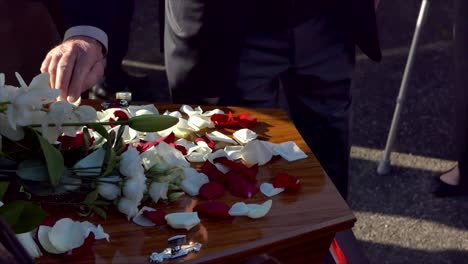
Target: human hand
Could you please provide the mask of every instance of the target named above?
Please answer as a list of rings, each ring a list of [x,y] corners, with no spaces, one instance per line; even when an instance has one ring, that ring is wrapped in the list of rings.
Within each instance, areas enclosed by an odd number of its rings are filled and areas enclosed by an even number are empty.
[[[104,75],[105,61],[102,51],[102,45],[96,40],[92,38],[83,36],[75,36],[65,41],[53,49],[48,53],[41,66],[41,72],[49,72],[50,76],[50,86],[60,90],[60,100],[69,100],[73,102],[77,100],[83,92],[95,85]]]

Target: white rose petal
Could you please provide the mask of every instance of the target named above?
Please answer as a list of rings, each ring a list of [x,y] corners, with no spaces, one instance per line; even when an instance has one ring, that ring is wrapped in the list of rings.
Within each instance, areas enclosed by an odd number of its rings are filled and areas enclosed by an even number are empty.
[[[224,114],[224,111],[223,111],[219,109],[215,109],[213,110],[207,111],[202,114],[204,116],[208,116],[210,117],[215,114]]]
[[[212,139],[214,141],[224,142],[229,143],[235,145],[239,144],[234,140],[228,136],[218,131],[214,131],[210,133],[207,133],[208,137]]]
[[[183,169],[184,175],[185,177],[180,186],[183,191],[192,196],[195,196],[199,194],[199,191],[201,187],[205,184],[209,182],[209,178],[204,174],[199,172],[193,168],[185,168]]]
[[[268,200],[262,204],[247,204],[247,206],[249,210],[247,214],[248,217],[255,219],[264,217],[270,210],[272,205],[272,200]]]
[[[289,162],[301,159],[307,158],[307,155],[297,146],[295,142],[291,141],[290,141],[279,144],[276,144],[272,147],[274,152],[278,154]]]
[[[225,150],[220,149],[208,155],[207,160],[208,160],[217,167],[218,170],[224,173],[226,173],[230,171],[230,168],[221,164],[222,163],[216,163],[213,161],[217,158],[221,157],[225,157],[229,158],[229,157]]]
[[[270,147],[264,143],[266,141],[254,140],[249,142],[248,142],[242,150],[242,158],[246,161],[252,164],[257,164],[260,166],[264,165],[268,162],[270,161],[273,156],[273,152],[272,152]]]
[[[109,242],[109,234],[105,233],[103,227],[100,225],[97,226],[87,221],[84,221],[80,223],[82,226],[85,236],[86,237],[90,236],[89,235],[89,233],[93,233],[96,240],[105,239]]]
[[[188,120],[188,124],[193,127],[195,127],[199,129],[209,128],[213,128],[214,126],[213,122],[211,121],[210,117],[206,117],[198,114],[193,115],[189,116]]]
[[[237,160],[242,158],[242,151],[244,147],[242,146],[226,146],[224,149],[225,153],[226,152],[228,159],[233,160]]]
[[[43,225],[40,225],[38,229],[38,240],[44,250],[45,250],[49,253],[56,254],[60,254],[65,252],[60,251],[54,247],[51,243],[49,239],[49,233],[52,228],[52,227],[47,226]]]
[[[284,191],[284,188],[276,188],[270,183],[262,183],[260,186],[260,191],[265,195],[268,197],[271,197],[276,195]]]
[[[182,105],[180,109],[179,108],[180,112],[186,113],[189,117],[190,116],[197,114],[202,114],[203,112],[203,111],[199,106],[194,110],[191,106],[187,105]]]
[[[243,216],[247,215],[247,214],[249,210],[247,206],[244,202],[238,202],[231,206],[231,207],[228,213],[232,216]]]
[[[184,229],[189,230],[200,223],[200,220],[197,213],[195,212],[184,212],[182,213],[178,213],[166,214],[165,218],[167,222],[172,228],[177,229]]]
[[[84,242],[86,237],[81,224],[78,222],[76,222],[69,218],[63,218],[56,222],[48,234],[50,242],[55,249],[60,252],[66,252],[73,249],[81,246]]]
[[[233,136],[240,142],[244,144],[256,139],[257,138],[257,134],[253,131],[249,129],[245,128],[243,128],[233,133]]]
[[[184,167],[182,168],[190,167],[190,163],[186,160],[183,154],[178,150],[170,146],[170,145],[163,141],[164,142],[161,142],[155,147],[157,152],[167,164],[171,164],[174,167]]]
[[[102,148],[98,148],[90,154],[76,163],[73,167],[73,168],[78,169],[93,168],[94,169],[78,170],[76,172],[77,175],[88,175],[91,173],[95,174],[99,174],[101,172],[101,168],[103,164],[106,151]],[[80,173],[81,170],[84,173]]]
[[[143,214],[144,211],[156,211],[156,209],[149,207],[144,206],[137,214],[132,220],[135,224],[145,227],[151,227],[156,225],[150,219],[146,218]]]
[[[183,138],[180,139],[176,140],[175,143],[176,145],[180,145],[187,149],[187,151],[192,148],[198,146],[191,141],[189,141]]]
[[[38,245],[35,242],[33,238],[32,232],[26,232],[28,233],[17,234],[16,237],[21,244],[27,252],[32,258],[37,258],[43,255]]]
[[[263,217],[270,211],[272,204],[272,200],[268,200],[262,204],[246,204],[242,202],[238,202],[231,206],[230,210],[229,211],[229,215],[234,216],[247,216],[251,218],[255,219]]]
[[[130,116],[137,116],[147,114],[159,114],[159,112],[157,108],[152,104],[147,104],[149,105],[131,105],[127,107],[127,109],[130,114]]]

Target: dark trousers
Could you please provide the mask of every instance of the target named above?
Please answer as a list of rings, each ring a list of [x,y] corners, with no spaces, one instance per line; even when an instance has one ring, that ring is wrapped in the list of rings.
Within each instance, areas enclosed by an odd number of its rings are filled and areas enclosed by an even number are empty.
[[[468,1],[464,0],[457,0],[455,8],[456,12],[455,27],[454,51],[455,65],[455,80],[456,110],[456,141],[458,149],[458,164],[460,172],[460,183],[468,193],[468,16]]]
[[[295,27],[275,30],[255,31],[248,35],[243,46],[238,67],[236,86],[232,89],[228,89],[221,100],[221,104],[234,105],[241,105],[251,107],[282,107],[287,109],[298,130],[308,145],[314,153],[342,196],[346,199],[348,182],[349,138],[349,123],[351,108],[350,82],[354,66],[354,46],[346,25],[336,21],[330,15],[318,15]]]

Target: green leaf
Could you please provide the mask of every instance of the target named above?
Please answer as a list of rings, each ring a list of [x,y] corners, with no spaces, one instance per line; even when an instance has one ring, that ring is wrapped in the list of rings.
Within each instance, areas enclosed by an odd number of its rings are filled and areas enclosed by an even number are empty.
[[[88,127],[92,129],[98,133],[104,138],[107,139],[109,138],[109,134],[104,126],[100,124],[89,124]]]
[[[41,208],[34,204],[30,202],[24,201],[15,201],[0,207],[0,215],[10,226],[16,234],[19,234],[31,231],[32,230],[41,224],[46,216],[46,214]]]
[[[99,216],[105,220],[107,219],[107,215],[105,211],[101,208],[96,206],[90,206],[90,209],[94,212]]]
[[[89,147],[91,146],[92,138],[90,134],[89,128],[85,127],[83,128],[84,142],[84,143],[82,147],[82,151],[86,153],[89,151]]]
[[[119,129],[118,130],[116,138],[116,142],[119,142],[122,138],[123,134],[125,131],[125,125],[120,125]]]
[[[129,119],[128,121],[131,128],[141,132],[155,132],[163,130],[171,127],[175,125],[179,122],[178,118],[166,115],[142,115],[140,116],[136,116]]]
[[[57,186],[59,184],[61,176],[64,174],[65,170],[64,160],[62,154],[58,149],[54,147],[46,140],[40,135],[36,132],[37,137],[39,141],[44,155],[46,160],[49,177],[50,181],[53,186]]]
[[[108,144],[110,148],[111,147],[114,145],[114,142],[116,138],[116,132],[113,130],[111,130],[109,134],[109,136],[107,140],[108,140]]]
[[[117,165],[117,156],[115,150],[112,148],[110,148],[106,154],[108,156],[107,160],[107,164],[106,169],[102,175],[103,176],[109,176]]]
[[[178,200],[178,199],[186,193],[183,192],[174,192],[168,195],[168,201],[170,202],[174,202]]]
[[[8,189],[10,183],[8,182],[0,182],[0,200],[3,200],[3,198]]]
[[[85,204],[90,205],[88,204],[93,204],[98,198],[98,192],[99,191],[95,190],[91,192],[89,192],[84,201]]]
[[[39,181],[44,181],[44,182],[49,180],[49,175],[48,170],[46,166],[43,161],[39,160],[26,160],[22,162],[21,162],[17,169],[16,173],[20,178],[24,180]]]

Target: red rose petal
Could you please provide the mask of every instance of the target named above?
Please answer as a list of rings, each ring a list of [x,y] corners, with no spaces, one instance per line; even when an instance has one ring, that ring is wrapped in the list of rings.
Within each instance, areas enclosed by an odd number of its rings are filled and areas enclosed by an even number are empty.
[[[210,181],[216,181],[225,178],[225,174],[220,171],[219,171],[217,167],[209,161],[208,160],[203,163],[204,164],[200,167],[200,171],[206,175],[207,175]]]
[[[293,176],[286,173],[277,173],[271,181],[271,182],[275,188],[284,188],[285,190],[286,191],[291,192],[295,192],[299,191],[301,187],[300,182],[300,180]]]
[[[216,163],[220,163],[225,166],[229,167],[232,170],[236,171],[240,173],[251,183],[255,183],[257,182],[256,175],[258,171],[258,165],[256,164],[251,167],[250,168],[245,165],[241,163],[229,160],[227,157],[221,157],[214,159],[215,164]]]
[[[187,155],[188,151],[187,150],[184,146],[175,144],[174,143],[173,147],[181,152],[184,156]],[[172,144],[171,145],[172,147]]]
[[[243,128],[251,128],[255,127],[257,123],[257,119],[254,117],[250,116],[245,113],[242,113],[238,116],[233,117],[232,112],[228,112],[230,113],[228,115],[222,114],[216,114],[211,117],[211,120],[217,127],[222,128],[230,128],[234,129]]]
[[[208,146],[210,149],[214,149],[215,145],[215,143],[209,136],[205,134],[205,135],[194,140],[195,143],[197,143],[201,141],[205,142]]]
[[[73,148],[78,148],[83,146],[84,144],[84,133],[82,132],[78,133],[77,133],[75,137],[65,136],[61,136],[57,139],[60,143],[61,141],[61,148],[65,150],[69,150]],[[94,139],[93,137],[92,140]]]
[[[52,217],[48,216],[43,220],[44,221],[40,224],[46,226],[53,227],[58,220],[59,219]]]
[[[245,113],[242,113],[237,117],[239,125],[243,128],[252,128],[256,126],[257,122],[257,118],[250,116]]]
[[[209,218],[222,219],[229,219],[233,218],[229,214],[230,207],[227,205],[221,202],[215,201],[211,201],[202,203],[196,205],[193,209],[194,212],[198,212],[201,216],[204,216]]]
[[[227,180],[227,187],[232,195],[237,197],[244,198],[250,198],[254,196],[259,190],[256,184],[257,183],[249,183],[244,176],[239,173],[239,172],[232,170],[226,174]]]
[[[157,145],[161,142],[163,141],[167,143],[168,144],[174,144],[175,140],[175,135],[172,131],[168,136],[159,138],[154,141],[148,141],[140,140],[140,144],[139,142],[136,146],[136,148],[140,153],[144,152],[150,148]]]
[[[142,212],[143,216],[147,218],[152,222],[157,225],[162,225],[166,224],[165,215],[166,217],[166,212],[162,210],[150,211],[147,210]]]
[[[129,120],[129,116],[125,112],[121,110],[118,110],[114,112],[114,115],[118,121],[125,121]]]
[[[208,200],[218,198],[224,195],[225,190],[224,186],[220,183],[216,181],[212,181],[210,182],[205,184],[200,188],[199,192],[199,196],[203,198]]]

